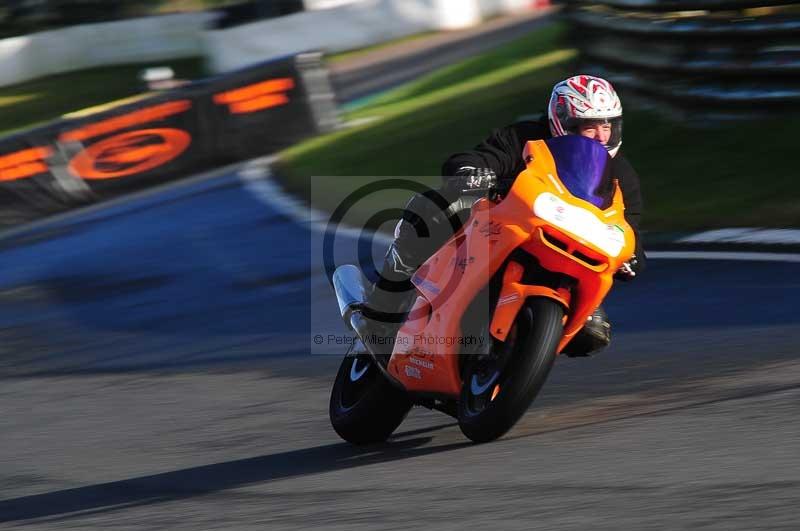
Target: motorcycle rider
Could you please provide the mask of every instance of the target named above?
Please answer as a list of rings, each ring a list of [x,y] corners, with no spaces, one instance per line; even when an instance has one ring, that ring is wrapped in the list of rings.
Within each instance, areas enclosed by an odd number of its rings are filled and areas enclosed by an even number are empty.
[[[368,295],[363,313],[386,336],[393,335],[413,299],[414,289],[410,280],[417,268],[438,250],[469,216],[471,205],[490,187],[508,188],[518,174],[524,170],[523,150],[526,142],[576,133],[603,143],[611,156],[610,175],[619,180],[626,209],[625,218],[634,230],[636,237],[636,256],[615,275],[619,280],[630,280],[643,269],[645,256],[642,251],[639,230],[642,207],[639,177],[630,164],[620,152],[622,141],[622,106],[617,94],[609,82],[601,78],[588,75],[576,75],[556,84],[553,88],[547,111],[547,121],[521,121],[495,131],[474,149],[454,154],[447,159],[442,167],[443,183],[441,189],[416,195],[409,202],[395,230],[394,240],[386,254],[379,278]],[[567,355],[582,356],[606,347],[610,342],[610,324],[603,308],[598,308],[565,350]]]

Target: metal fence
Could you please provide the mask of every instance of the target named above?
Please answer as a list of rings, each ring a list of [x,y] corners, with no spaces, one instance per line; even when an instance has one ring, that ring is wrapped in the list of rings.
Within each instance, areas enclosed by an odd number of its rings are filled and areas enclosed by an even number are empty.
[[[686,114],[729,118],[787,112],[800,103],[800,6],[795,2],[776,0],[598,0],[592,1],[566,0],[565,14],[571,25],[570,39],[581,52],[582,70],[606,76],[622,89],[637,93],[672,110],[686,111]]]

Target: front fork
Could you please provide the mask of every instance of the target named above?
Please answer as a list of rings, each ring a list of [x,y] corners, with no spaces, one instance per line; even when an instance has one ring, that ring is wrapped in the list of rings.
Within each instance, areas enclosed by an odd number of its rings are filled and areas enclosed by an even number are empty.
[[[490,334],[499,341],[505,341],[518,314],[528,297],[544,297],[554,300],[563,306],[565,311],[565,318],[569,315],[572,292],[566,284],[555,288],[541,285],[530,285],[521,283],[526,268],[517,261],[511,260],[503,273],[502,286],[490,327]],[[558,351],[560,352],[575,334],[566,334],[560,343]]]

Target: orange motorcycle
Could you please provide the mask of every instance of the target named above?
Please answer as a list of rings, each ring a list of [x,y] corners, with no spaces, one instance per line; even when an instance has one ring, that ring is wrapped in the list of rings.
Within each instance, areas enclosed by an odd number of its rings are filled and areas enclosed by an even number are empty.
[[[636,236],[624,217],[624,206],[618,182],[609,178],[609,157],[603,145],[592,140],[573,135],[526,143],[524,154],[527,167],[504,193],[494,190],[473,205],[470,218],[450,240],[419,268],[412,280],[417,297],[388,347],[370,344],[370,328],[362,313],[368,281],[355,265],[339,266],[332,277],[343,319],[368,348],[349,353],[342,362],[331,393],[330,416],[333,427],[342,438],[357,445],[387,440],[414,404],[442,411],[457,418],[462,432],[474,442],[487,442],[502,436],[521,418],[544,384],[556,357],[580,330],[611,289],[614,274],[633,256]]]

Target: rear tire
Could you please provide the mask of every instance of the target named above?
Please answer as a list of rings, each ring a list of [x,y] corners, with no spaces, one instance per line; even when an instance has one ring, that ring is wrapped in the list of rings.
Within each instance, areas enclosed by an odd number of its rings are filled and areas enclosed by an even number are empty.
[[[407,393],[391,384],[380,371],[368,354],[347,355],[341,364],[333,386],[330,399],[329,412],[331,423],[334,429],[341,438],[353,444],[360,445],[386,441],[406,416],[412,405]]]
[[[504,435],[521,417],[529,407],[546,381],[557,354],[556,350],[563,334],[563,307],[552,299],[535,298],[529,300],[521,309],[506,342],[493,347],[493,356],[497,361],[473,360],[465,370],[459,404],[459,425],[465,436],[477,443],[492,441]],[[510,350],[505,356],[498,352],[505,345]]]

